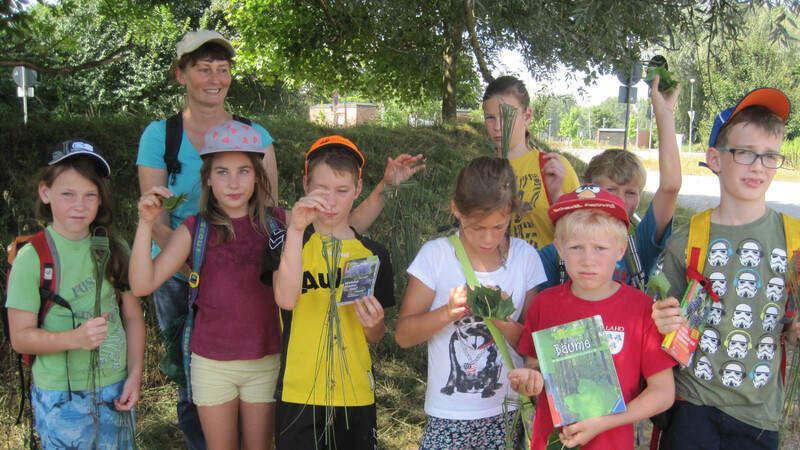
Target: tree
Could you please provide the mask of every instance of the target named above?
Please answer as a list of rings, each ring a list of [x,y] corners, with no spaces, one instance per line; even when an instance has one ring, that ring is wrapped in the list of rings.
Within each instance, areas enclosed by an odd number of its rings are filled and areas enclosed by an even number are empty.
[[[565,113],[560,113],[560,120],[559,135],[564,137],[573,138],[571,139],[577,138],[579,126],[579,108],[574,107]]]
[[[501,3],[470,0],[375,0],[367,2],[347,2],[331,0],[238,0],[232,6],[232,22],[242,34],[241,46],[243,63],[261,75],[282,78],[297,86],[312,84],[331,89],[356,90],[382,99],[395,98],[413,102],[438,95],[442,100],[442,115],[446,120],[454,118],[458,94],[458,79],[476,69],[486,83],[493,80],[493,62],[503,49],[519,49],[533,74],[541,77],[551,73],[561,64],[587,73],[587,80],[640,60],[644,51],[655,46],[672,46],[678,34],[695,35],[706,29],[720,37],[733,40],[739,35],[741,14],[749,7],[772,6],[771,0],[751,0],[745,4],[732,0],[649,2],[634,2],[622,0],[575,0],[568,2],[552,0],[508,0]],[[777,21],[775,39],[781,39],[787,17]],[[461,54],[470,54],[476,67],[459,64]],[[788,10],[797,16],[798,2],[783,2]]]

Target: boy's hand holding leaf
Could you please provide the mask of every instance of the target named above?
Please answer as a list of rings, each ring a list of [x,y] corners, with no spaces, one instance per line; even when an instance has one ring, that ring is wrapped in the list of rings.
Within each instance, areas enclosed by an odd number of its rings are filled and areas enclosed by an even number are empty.
[[[678,81],[673,79],[674,72],[667,70],[666,65],[666,61],[663,64],[650,67],[644,79],[647,83],[651,83],[658,74],[660,81],[657,89],[662,92],[668,92],[674,89],[679,83]]]

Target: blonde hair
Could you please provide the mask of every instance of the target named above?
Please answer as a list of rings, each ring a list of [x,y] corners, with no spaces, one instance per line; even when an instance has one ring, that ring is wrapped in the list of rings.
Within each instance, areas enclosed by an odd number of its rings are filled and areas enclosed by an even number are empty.
[[[608,149],[597,155],[592,158],[583,175],[584,183],[593,184],[597,184],[600,178],[605,176],[621,186],[630,182],[635,182],[639,187],[639,193],[643,191],[646,181],[646,170],[640,159],[633,153],[629,151],[621,149]]]
[[[235,232],[230,218],[219,204],[208,183],[211,173],[215,156],[224,153],[220,152],[204,156],[200,172],[201,178],[201,193],[199,205],[199,211],[209,224],[216,227],[218,234],[218,242],[229,242],[235,239]],[[269,236],[267,217],[273,213],[273,207],[271,199],[271,186],[265,169],[262,163],[262,154],[250,152],[241,152],[249,158],[255,174],[255,184],[253,193],[248,201],[248,214],[250,222],[255,229],[265,236]]]
[[[593,208],[584,208],[565,214],[555,222],[554,239],[560,244],[577,234],[601,235],[614,237],[621,247],[627,241],[627,228],[624,222],[607,212]]]

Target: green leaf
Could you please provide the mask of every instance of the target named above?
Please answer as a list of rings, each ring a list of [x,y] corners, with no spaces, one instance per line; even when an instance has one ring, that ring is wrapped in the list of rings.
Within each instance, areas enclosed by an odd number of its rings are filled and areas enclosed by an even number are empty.
[[[603,416],[609,414],[617,403],[619,396],[619,392],[606,380],[602,380],[596,381],[588,379],[580,379],[578,386],[578,393],[565,397],[564,401],[570,410],[577,415],[579,421],[587,418]]]
[[[655,298],[660,300],[666,298],[668,292],[670,287],[670,284],[666,276],[663,272],[659,271],[660,272],[652,274],[646,285],[646,292]]]
[[[501,290],[482,286],[475,288],[470,287],[468,290],[467,301],[471,313],[475,316],[483,317],[485,321],[492,318],[508,321],[507,317],[515,312],[516,310],[511,297],[503,300]]]
[[[170,212],[174,210],[185,201],[188,196],[186,193],[181,193],[180,195],[167,198],[162,198],[161,200],[166,210]]]
[[[659,75],[660,79],[658,87],[659,91],[664,92],[668,92],[675,88],[678,84],[678,81],[672,79],[673,72],[668,71],[662,64],[648,70],[644,81],[650,83],[655,79],[655,75]]]

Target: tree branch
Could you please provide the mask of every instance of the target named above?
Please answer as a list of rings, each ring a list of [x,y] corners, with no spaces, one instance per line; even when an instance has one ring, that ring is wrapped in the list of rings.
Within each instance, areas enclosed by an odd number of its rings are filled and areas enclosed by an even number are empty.
[[[71,74],[88,69],[107,65],[125,58],[124,53],[134,48],[133,43],[128,43],[113,52],[103,59],[97,60],[74,66],[57,68],[53,68],[31,61],[23,59],[16,59],[0,60],[0,67],[8,67],[23,66],[44,74],[57,75]]]
[[[463,0],[464,9],[465,9],[466,22],[469,33],[469,40],[478,64],[478,67],[486,83],[491,83],[494,79],[490,69],[489,69],[479,43],[475,27],[475,17],[474,12],[470,4],[470,0]]]

